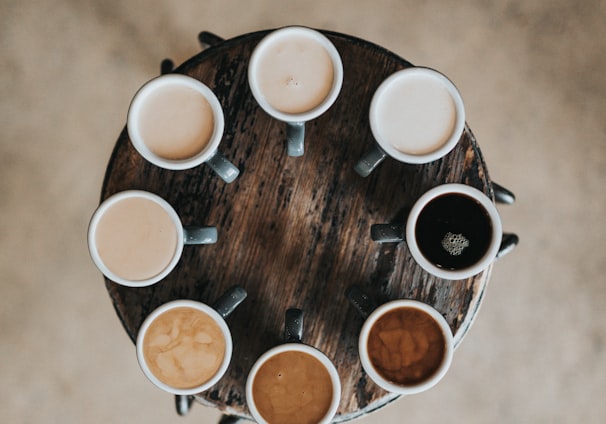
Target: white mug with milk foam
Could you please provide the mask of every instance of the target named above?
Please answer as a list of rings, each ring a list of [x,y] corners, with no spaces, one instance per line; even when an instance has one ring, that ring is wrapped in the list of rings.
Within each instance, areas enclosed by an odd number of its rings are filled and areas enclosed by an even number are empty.
[[[208,164],[223,180],[229,183],[234,181],[239,173],[238,168],[226,159],[218,150],[224,132],[224,116],[220,102],[210,88],[197,79],[185,75],[175,74],[165,74],[148,82],[139,89],[130,104],[127,121],[127,128],[130,139],[136,150],[149,162],[162,168],[173,170],[189,169],[204,163]]]
[[[369,118],[371,130],[376,142],[375,146],[356,164],[355,171],[366,178],[383,160],[387,155],[403,163],[416,164],[426,163],[439,159],[451,151],[458,142],[463,132],[465,124],[465,112],[462,99],[456,87],[447,77],[433,69],[421,67],[409,67],[396,72],[383,81],[374,94],[370,105]]]
[[[252,93],[261,108],[274,118],[287,123],[287,152],[290,157],[302,156],[304,152],[304,144],[305,122],[315,119],[327,110],[335,101],[341,89],[343,78],[343,67],[339,53],[331,41],[320,32],[306,27],[290,26],[273,31],[262,39],[255,48],[249,61],[248,78]]]

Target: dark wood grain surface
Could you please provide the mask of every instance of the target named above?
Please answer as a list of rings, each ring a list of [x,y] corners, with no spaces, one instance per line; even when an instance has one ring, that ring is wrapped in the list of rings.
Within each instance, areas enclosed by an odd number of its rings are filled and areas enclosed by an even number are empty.
[[[206,49],[174,70],[201,80],[215,91],[224,109],[226,127],[220,150],[242,170],[239,178],[230,185],[221,180],[205,165],[186,171],[167,171],[149,164],[132,148],[126,131],[122,130],[107,168],[101,199],[126,189],[144,189],[160,195],[173,205],[185,225],[216,225],[220,236],[216,245],[185,246],[183,256],[173,273],[150,288],[125,288],[106,279],[107,290],[128,335],[134,341],[142,321],[156,307],[170,300],[185,298],[211,303],[230,287],[237,284],[245,288],[249,298],[227,319],[234,339],[234,353],[229,370],[218,384],[195,398],[231,414],[249,417],[245,399],[245,382],[249,368],[264,351],[281,342],[285,310],[294,307],[304,310],[304,342],[318,348],[334,361],[342,379],[342,398],[336,421],[354,418],[380,407],[398,397],[380,390],[362,371],[357,352],[357,339],[363,320],[343,294],[351,284],[359,285],[379,303],[398,298],[413,298],[431,304],[445,316],[459,344],[475,316],[489,277],[490,269],[467,280],[450,281],[432,277],[415,264],[404,243],[379,245],[370,240],[370,226],[375,223],[403,222],[410,207],[421,194],[438,183],[457,182],[469,184],[493,197],[490,179],[474,136],[467,126],[458,146],[443,159],[421,166],[405,165],[388,157],[369,178],[360,178],[352,167],[373,142],[368,120],[368,109],[373,92],[387,75],[412,64],[379,46],[346,35],[326,32],[341,54],[344,68],[343,88],[335,104],[325,114],[306,125],[305,156],[298,158],[287,157],[284,142],[287,127],[264,113],[255,102],[247,84],[247,63],[253,49],[266,32],[258,32],[231,39]]]

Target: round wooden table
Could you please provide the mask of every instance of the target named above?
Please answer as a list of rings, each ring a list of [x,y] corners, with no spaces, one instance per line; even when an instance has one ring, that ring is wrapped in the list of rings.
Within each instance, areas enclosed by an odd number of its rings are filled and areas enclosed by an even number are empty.
[[[269,117],[254,101],[247,80],[247,64],[253,49],[267,31],[248,34],[214,44],[173,70],[197,78],[214,90],[224,109],[226,125],[221,150],[242,172],[233,184],[226,184],[205,165],[184,171],[163,170],[148,163],[133,149],[125,128],[118,139],[106,172],[101,199],[126,189],[141,189],[156,193],[172,204],[186,225],[216,225],[220,238],[215,245],[185,246],[183,256],[174,271],[161,282],[146,288],[126,288],[106,279],[107,289],[125,329],[134,342],[143,319],[154,309],[167,301],[182,298],[211,303],[230,287],[240,284],[249,296],[227,320],[233,334],[234,352],[230,367],[222,380],[208,391],[195,395],[197,401],[236,416],[250,418],[245,399],[245,382],[250,367],[263,352],[282,341],[285,311],[290,307],[304,310],[304,343],[317,347],[335,362],[342,381],[342,399],[335,421],[344,421],[368,413],[398,398],[384,391],[369,380],[359,364],[357,340],[363,319],[344,294],[349,286],[358,285],[378,303],[398,298],[414,298],[432,305],[447,318],[458,345],[474,320],[489,278],[490,268],[474,277],[454,282],[430,276],[415,264],[404,243],[377,244],[370,239],[371,224],[404,222],[409,208],[420,195],[435,185],[450,182],[464,183],[476,187],[494,199],[492,184],[476,140],[467,126],[457,147],[443,159],[424,165],[407,165],[388,158],[367,178],[361,178],[354,170],[355,163],[374,144],[367,117],[372,95],[381,82],[393,72],[412,65],[400,57],[372,43],[343,34],[324,32],[340,52],[344,68],[343,88],[335,104],[324,114],[306,125],[304,157],[287,157],[285,145],[286,125]]]

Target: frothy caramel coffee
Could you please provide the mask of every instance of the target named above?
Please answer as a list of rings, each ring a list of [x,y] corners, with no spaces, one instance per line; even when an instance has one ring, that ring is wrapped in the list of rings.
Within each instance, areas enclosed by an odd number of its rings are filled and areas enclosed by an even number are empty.
[[[438,323],[427,313],[419,309],[408,307],[401,307],[387,312],[377,320],[370,331],[367,344],[369,358],[373,366],[382,377],[395,384],[404,386],[418,384],[433,376],[439,368],[445,358],[446,342],[443,332]]]
[[[202,385],[211,379],[220,369],[226,350],[226,342],[220,327],[211,316],[198,309],[189,307],[180,307],[161,313],[149,326],[143,340],[143,354],[147,365],[152,374],[165,384],[177,389],[189,389]]]
[[[317,359],[308,353],[297,351],[286,351],[277,354],[264,362],[257,372],[252,387],[252,393],[256,408],[264,419],[271,424],[283,423],[296,424],[311,424],[318,423],[328,412],[333,398],[333,384],[329,373],[324,365]]]

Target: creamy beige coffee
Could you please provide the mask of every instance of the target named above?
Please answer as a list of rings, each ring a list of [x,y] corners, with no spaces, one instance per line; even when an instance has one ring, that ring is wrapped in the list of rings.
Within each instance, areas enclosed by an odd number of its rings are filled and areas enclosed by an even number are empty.
[[[328,412],[331,406],[333,394],[333,384],[329,373],[324,365],[317,359],[308,353],[297,351],[284,351],[273,356],[261,365],[254,379],[252,387],[252,393],[256,407],[260,414],[268,423],[311,424],[318,423]]]
[[[261,50],[257,66],[257,74],[258,84],[264,98],[274,109],[284,113],[297,114],[309,111],[320,105],[330,93],[334,79],[334,67],[331,57],[326,49],[320,42],[309,36],[296,32],[292,32],[276,38]]]
[[[176,389],[187,389],[197,387],[207,382],[217,373],[221,366],[226,352],[226,341],[219,325],[207,314],[199,309],[188,307],[179,307],[162,312],[149,326],[142,341],[143,345],[143,353],[147,366],[153,375],[163,383]]]
[[[200,92],[192,87],[176,82],[172,82],[160,86],[149,93],[141,106],[137,122],[142,140],[150,151],[161,158],[172,160],[181,160],[190,158],[203,151],[210,141],[214,130],[214,116],[210,104]]]
[[[387,312],[378,319],[371,329],[368,337],[367,346],[368,355],[374,368],[383,378],[396,384],[405,386],[418,384],[432,377],[440,367],[444,361],[446,349],[446,340],[440,325],[427,313],[417,308],[407,307],[400,307]]]
[[[384,90],[376,100],[375,125],[373,129],[376,133],[377,138],[391,145],[397,150],[403,153],[417,155],[427,154],[436,150],[443,146],[451,137],[455,128],[456,118],[456,105],[450,93],[443,83],[433,75],[420,73],[402,73],[400,76],[390,81],[389,88]]]
[[[126,197],[110,205],[101,216],[95,230],[94,241],[99,256],[104,265],[114,274],[126,280],[133,281],[142,281],[153,277],[161,273],[172,261],[178,246],[178,232],[173,219],[163,207],[154,201],[144,197]]]

